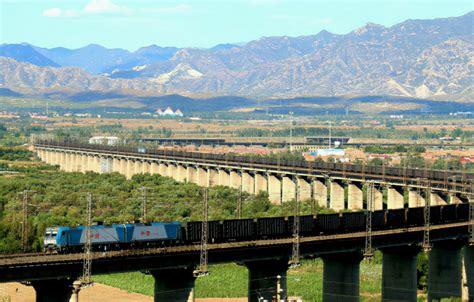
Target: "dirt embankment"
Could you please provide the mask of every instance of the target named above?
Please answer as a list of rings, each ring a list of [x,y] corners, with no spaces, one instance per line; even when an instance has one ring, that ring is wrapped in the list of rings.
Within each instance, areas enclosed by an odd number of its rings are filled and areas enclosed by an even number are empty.
[[[116,288],[97,283],[92,287],[81,290],[80,295],[80,302],[94,302],[98,301],[105,302],[152,302],[154,298],[142,294],[132,293]],[[34,289],[30,286],[26,286],[19,283],[0,283],[0,302],[35,302],[36,295]],[[195,300],[198,302],[242,302],[247,301],[247,298],[203,298]]]

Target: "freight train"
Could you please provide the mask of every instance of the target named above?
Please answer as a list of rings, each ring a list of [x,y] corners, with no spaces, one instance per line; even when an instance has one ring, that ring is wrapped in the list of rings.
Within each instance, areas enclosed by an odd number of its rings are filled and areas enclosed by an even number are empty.
[[[201,241],[202,229],[202,221],[181,223],[177,222],[159,222],[126,224],[98,225],[91,226],[91,242],[93,250],[107,250],[137,248],[142,247],[196,244]],[[291,238],[293,234],[294,217],[273,217],[249,219],[237,219],[214,221],[208,221],[208,240],[212,243],[232,242],[254,240]],[[303,237],[365,231],[368,212],[346,212],[340,213],[299,216],[299,235]],[[387,230],[397,228],[420,226],[425,224],[424,207],[404,209],[382,210],[372,212],[372,230]],[[51,251],[63,253],[83,250],[86,239],[86,226],[76,227],[52,227],[46,229],[44,240],[45,251]],[[430,225],[468,221],[470,209],[467,203],[430,207]]]

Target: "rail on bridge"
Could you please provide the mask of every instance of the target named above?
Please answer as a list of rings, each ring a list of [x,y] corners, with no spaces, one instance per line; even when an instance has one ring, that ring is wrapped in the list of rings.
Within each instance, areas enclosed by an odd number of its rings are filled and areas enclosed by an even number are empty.
[[[425,208],[400,209],[365,212],[352,212],[311,216],[299,216],[300,226],[299,232],[300,258],[322,257],[323,263],[323,301],[360,301],[360,271],[359,266],[364,254],[373,249],[381,250],[383,257],[381,301],[417,301],[417,256],[425,243],[429,243],[428,284],[428,302],[453,297],[462,297],[467,301],[474,300],[474,266],[473,207],[469,203],[427,207],[431,216],[424,216]],[[209,221],[208,253],[210,263],[236,262],[245,265],[248,270],[249,285],[248,292],[249,301],[274,300],[277,296],[285,301],[287,297],[286,275],[294,250],[293,225],[292,216],[267,218],[215,221]],[[165,246],[119,250],[97,251],[93,253],[93,270],[94,274],[130,271],[146,271],[152,275],[155,281],[155,301],[193,301],[195,277],[192,269],[199,263],[200,253],[199,235],[195,238],[190,234],[200,234],[199,229],[192,229],[186,226],[182,240]],[[78,300],[79,288],[74,281],[82,271],[83,254],[79,253],[46,255],[39,254],[0,255],[0,281],[28,280],[35,289],[40,301],[67,301],[72,294]],[[198,228],[202,222],[190,224]],[[228,232],[225,228],[232,228],[233,232]],[[369,224],[371,232],[366,231]]]
[[[129,178],[136,174],[147,173],[171,177],[178,181],[195,183],[206,187],[220,185],[229,186],[253,194],[263,191],[267,192],[272,203],[278,204],[294,199],[298,187],[301,200],[310,200],[322,207],[328,207],[335,210],[359,210],[367,208],[366,188],[368,183],[374,184],[375,209],[394,209],[412,207],[421,207],[428,203],[432,205],[438,205],[468,202],[468,198],[473,186],[474,174],[460,171],[449,171],[361,165],[262,158],[253,156],[238,156],[227,154],[216,154],[126,147],[41,141],[34,145],[37,154],[46,163],[59,166],[62,170],[72,172],[82,172],[93,171],[99,173],[118,172]]]

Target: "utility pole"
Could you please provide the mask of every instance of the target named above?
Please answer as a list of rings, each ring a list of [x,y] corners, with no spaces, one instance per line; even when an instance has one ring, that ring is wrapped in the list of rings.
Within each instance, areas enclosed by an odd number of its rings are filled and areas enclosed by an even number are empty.
[[[300,193],[299,191],[300,189],[298,184],[298,180],[299,179],[295,178],[295,186],[296,184],[295,197],[294,215],[293,226],[293,236],[292,257],[290,263],[290,268],[295,268],[300,266],[300,244],[299,231],[300,227],[299,202]]]
[[[147,203],[148,197],[147,193],[150,188],[148,187],[142,186],[141,188],[140,186],[141,196],[141,219],[142,223],[146,223],[147,221]]]
[[[290,154],[292,151],[292,141],[293,119],[293,112],[289,112],[290,118]]]
[[[199,268],[193,272],[195,277],[200,277],[208,275],[208,252],[207,248],[208,240],[208,188],[204,189],[203,208],[203,216],[201,232],[201,240],[200,261]]]
[[[333,123],[329,122],[329,149],[331,149],[332,133],[332,124]]]
[[[468,200],[469,202],[469,223],[470,221],[469,230],[469,244],[470,246],[474,246],[474,182],[471,181],[470,192]]]
[[[374,185],[375,185],[373,181],[369,181],[368,183],[367,192],[367,200],[366,233],[365,248],[364,255],[368,260],[372,259],[374,252],[373,254],[372,241],[372,215],[374,208]]]
[[[242,213],[242,185],[241,185],[239,190],[239,194],[237,206],[237,215],[238,219],[241,219]]]
[[[428,180],[424,180],[422,183],[422,187],[426,188],[426,193],[424,211],[424,218],[425,224],[423,240],[422,247],[425,252],[427,252],[431,250],[430,237],[430,214],[431,192],[431,188],[430,184]]]
[[[89,191],[87,194],[87,213],[85,233],[84,251],[83,258],[83,275],[81,279],[81,287],[86,288],[84,287],[89,287],[93,285],[91,278],[91,267],[92,263],[91,242],[92,238],[91,237],[92,213],[92,195]]]
[[[22,193],[23,197],[22,202],[22,229],[21,244],[23,252],[28,250],[28,232],[29,234],[28,225],[28,210],[30,193],[33,194],[37,192],[33,190],[24,190]]]

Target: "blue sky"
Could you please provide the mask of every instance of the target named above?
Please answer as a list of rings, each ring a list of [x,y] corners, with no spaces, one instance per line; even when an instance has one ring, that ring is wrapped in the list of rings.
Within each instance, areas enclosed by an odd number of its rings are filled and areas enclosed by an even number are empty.
[[[140,0],[127,1],[123,0],[28,0],[1,0],[0,12],[1,18],[0,39],[2,43],[13,43],[26,42],[45,47],[62,46],[75,49],[94,42],[110,48],[117,47],[133,50],[145,45],[156,44],[162,46],[195,47],[210,47],[220,43],[245,42],[265,36],[277,36],[285,35],[294,36],[315,34],[324,29],[334,33],[344,34],[369,22],[390,26],[407,19],[427,19],[462,15],[474,9],[472,0],[377,0],[331,0],[294,1],[275,0],[166,1]]]

